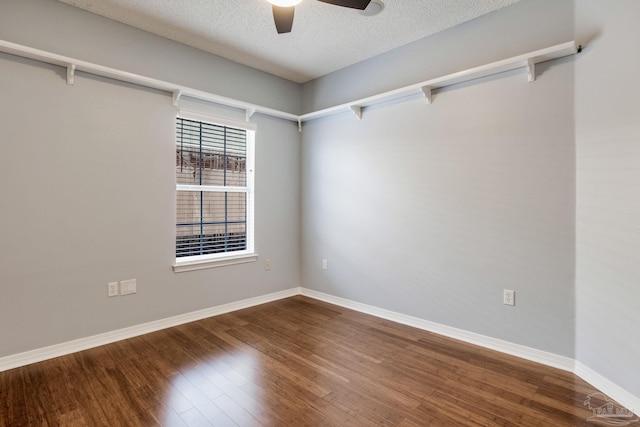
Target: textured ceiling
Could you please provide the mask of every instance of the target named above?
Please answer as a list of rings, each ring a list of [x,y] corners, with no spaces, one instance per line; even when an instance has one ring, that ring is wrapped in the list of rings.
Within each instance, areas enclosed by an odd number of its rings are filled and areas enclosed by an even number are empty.
[[[296,8],[293,30],[288,34],[276,34],[270,4],[265,0],[58,0],[63,2],[132,26],[279,76],[301,83],[350,65],[512,4],[520,0],[384,0],[385,10],[376,16],[363,16],[360,11],[330,5],[314,0],[304,0]]]

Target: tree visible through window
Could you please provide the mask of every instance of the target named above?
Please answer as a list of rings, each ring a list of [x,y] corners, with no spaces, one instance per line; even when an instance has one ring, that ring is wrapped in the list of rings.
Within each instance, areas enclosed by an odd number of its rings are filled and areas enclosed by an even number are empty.
[[[214,254],[224,254],[245,251],[253,252],[252,229],[252,156],[253,131],[178,117],[176,125],[176,191],[177,195],[176,230],[176,257],[214,258]]]

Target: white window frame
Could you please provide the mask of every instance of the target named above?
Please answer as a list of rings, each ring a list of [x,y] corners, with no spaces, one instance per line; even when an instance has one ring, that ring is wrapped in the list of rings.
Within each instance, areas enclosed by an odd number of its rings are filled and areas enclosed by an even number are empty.
[[[247,155],[246,172],[246,187],[220,186],[176,185],[175,201],[179,191],[204,191],[227,192],[241,192],[246,193],[246,250],[213,254],[181,257],[176,257],[173,269],[175,273],[253,262],[257,261],[258,255],[254,250],[255,200],[255,135],[257,127],[255,123],[236,121],[217,117],[206,114],[181,109],[177,114],[177,118],[192,120],[222,126],[246,130],[246,151]],[[174,240],[174,252],[176,244]]]

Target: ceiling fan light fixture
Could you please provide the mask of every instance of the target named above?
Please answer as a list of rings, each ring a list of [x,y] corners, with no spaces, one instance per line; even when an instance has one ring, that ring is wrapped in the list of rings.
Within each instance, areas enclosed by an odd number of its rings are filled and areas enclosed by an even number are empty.
[[[380,0],[372,0],[369,4],[366,9],[362,10],[360,13],[365,16],[374,16],[382,12],[385,6],[383,2]]]
[[[272,4],[272,8],[274,21],[278,34],[285,34],[291,32],[293,24],[295,12],[295,6],[303,0],[266,0]],[[374,1],[379,2],[378,5],[383,7],[381,0],[317,0],[323,3],[346,8],[364,10]]]
[[[273,5],[280,7],[291,7],[295,6],[300,3],[301,3],[302,0],[266,0]]]

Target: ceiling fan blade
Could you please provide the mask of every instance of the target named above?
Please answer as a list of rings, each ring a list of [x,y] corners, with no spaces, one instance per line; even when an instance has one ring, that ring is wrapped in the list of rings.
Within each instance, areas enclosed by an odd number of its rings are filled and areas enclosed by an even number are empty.
[[[295,7],[281,7],[273,5],[272,7],[273,11],[274,20],[277,30],[279,34],[291,32],[292,27],[294,18]]]
[[[319,0],[319,1],[330,4],[334,5],[362,10],[366,9],[369,4],[371,0]]]

